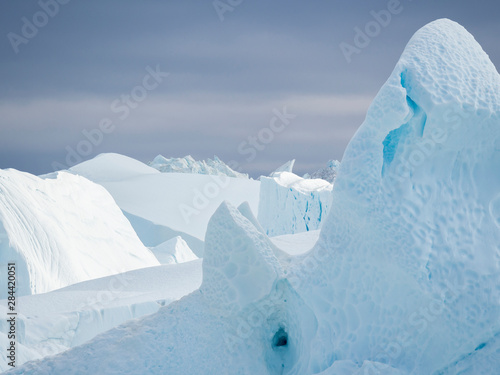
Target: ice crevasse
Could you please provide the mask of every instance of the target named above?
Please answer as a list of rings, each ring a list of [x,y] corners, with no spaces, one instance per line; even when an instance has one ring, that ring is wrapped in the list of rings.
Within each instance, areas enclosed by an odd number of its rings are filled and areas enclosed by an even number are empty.
[[[365,121],[347,147],[333,188],[331,208],[315,248],[289,265],[282,265],[274,255],[268,238],[237,210],[224,202],[211,219],[207,231],[202,288],[146,318],[120,326],[84,345],[43,361],[28,364],[12,373],[33,370],[42,374],[104,373],[159,374],[376,374],[495,374],[500,366],[500,175],[500,78],[494,66],[473,37],[457,23],[443,19],[426,25],[413,36],[390,77],[372,103]]]

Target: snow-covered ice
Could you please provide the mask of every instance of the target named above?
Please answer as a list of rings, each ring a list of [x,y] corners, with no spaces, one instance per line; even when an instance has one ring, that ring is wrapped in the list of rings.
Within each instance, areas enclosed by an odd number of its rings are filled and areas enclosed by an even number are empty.
[[[220,175],[237,178],[249,178],[248,175],[233,170],[216,156],[215,155],[213,160],[209,158],[206,160],[196,161],[191,155],[181,158],[166,158],[159,154],[149,165],[161,172],[166,173],[188,173],[212,175]]]
[[[273,244],[283,251],[290,255],[295,256],[303,254],[312,249],[315,244],[319,238],[320,230],[316,230],[312,231],[306,232],[301,232],[294,234],[290,234],[277,236],[270,238]]]
[[[203,281],[200,291],[209,300],[214,302],[214,308],[219,308],[229,312],[238,311],[251,302],[255,302],[265,296],[271,291],[274,281],[282,275],[282,268],[271,247],[268,239],[246,218],[237,209],[223,202],[210,221],[205,242],[206,247],[203,264]]]
[[[123,210],[124,215],[128,219],[138,236],[145,246],[150,247],[155,247],[176,237],[182,237],[187,244],[196,256],[201,257],[203,256],[204,246],[203,240],[183,232],[174,230],[164,225],[157,224],[145,218],[131,214]]]
[[[194,260],[199,259],[192,251],[187,244],[180,235],[166,241],[159,245],[150,249],[161,264],[172,264],[188,262]]]
[[[495,373],[500,367],[496,337],[500,331],[500,231],[491,209],[500,190],[500,174],[494,172],[500,164],[500,77],[488,57],[474,39],[463,27],[449,20],[439,20],[424,27],[411,39],[396,67],[370,107],[365,121],[349,144],[342,160],[333,190],[331,210],[316,246],[306,259],[291,272],[300,295],[315,312],[319,323],[316,336],[311,342],[313,355],[302,360],[309,361],[311,372],[327,369],[336,360],[375,360],[387,363],[406,373],[431,374],[447,368],[446,373],[454,373],[463,361],[481,357],[484,349],[494,347],[487,361],[490,371],[475,372],[474,366],[466,368],[463,374]]]
[[[18,298],[19,312],[17,318],[17,364],[55,354],[81,344],[101,333],[121,324],[126,321],[156,312],[162,307],[199,288],[202,276],[201,260],[181,264],[150,267],[78,283],[49,293],[26,296]],[[0,322],[0,342],[7,341],[8,328],[3,318]],[[0,358],[0,371],[8,370],[8,366],[3,355]],[[0,310],[2,316],[5,304],[1,303]]]
[[[135,159],[122,155],[114,153],[106,153],[98,155],[94,158],[76,165],[70,168],[69,171],[75,174],[81,175],[92,181],[101,183],[107,181],[116,181],[136,177],[140,175],[152,175],[159,174],[160,172]]]
[[[203,241],[208,221],[219,205],[226,200],[237,206],[247,200],[256,214],[258,206],[260,182],[244,178],[235,178],[226,176],[184,173],[161,173],[146,165],[138,166],[139,161],[122,155],[112,154],[103,154],[93,159],[71,168],[70,172],[79,174],[105,187],[113,197],[120,208],[128,214],[144,220],[149,223],[151,231],[145,230],[141,238],[144,243],[149,242],[146,237],[147,233],[157,236],[159,228],[151,228],[155,225],[167,228],[162,231],[171,231],[173,235],[169,238],[162,237],[162,241],[146,246],[155,246],[166,240],[179,235],[188,243],[197,256],[203,255],[196,250],[197,244],[189,240],[191,236]],[[116,179],[110,178],[117,170],[121,171]],[[138,220],[131,223],[137,222],[146,225],[144,221]]]
[[[60,171],[52,179],[42,179],[30,174],[10,169],[0,171],[0,264],[4,265],[13,260],[16,264],[17,277],[20,281],[17,286],[17,296],[46,292],[86,280],[159,264],[151,251],[144,246],[108,192],[102,187],[84,178]],[[6,298],[7,289],[6,284],[8,278],[2,277],[0,281],[0,298]]]

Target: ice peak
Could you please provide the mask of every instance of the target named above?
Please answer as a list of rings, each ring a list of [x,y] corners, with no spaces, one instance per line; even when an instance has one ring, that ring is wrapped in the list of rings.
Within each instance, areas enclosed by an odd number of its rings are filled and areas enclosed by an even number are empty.
[[[275,176],[277,173],[284,172],[293,172],[293,168],[295,163],[295,159],[291,159],[293,160],[290,160],[276,169],[275,171],[270,174],[271,177]]]
[[[224,175],[237,178],[248,178],[248,174],[239,173],[226,164],[215,155],[213,160],[209,158],[205,160],[196,161],[190,154],[182,158],[167,158],[161,155],[157,155],[149,165],[153,168],[164,173],[188,173],[212,175]]]
[[[215,307],[229,313],[238,311],[245,306],[269,294],[274,283],[282,274],[282,269],[265,235],[259,232],[257,228],[235,208],[227,202],[223,202],[211,218],[208,226],[205,241],[205,250],[203,264],[203,280],[201,290],[206,298]]]
[[[496,69],[488,56],[470,33],[459,24],[448,19],[439,19],[423,27],[412,37],[404,51],[396,68],[400,76],[393,75],[393,79],[401,79],[400,83],[412,99],[427,110],[436,105],[451,102],[458,102],[478,108],[494,111],[498,110],[500,94],[500,79]]]
[[[318,265],[314,268],[316,283],[328,285],[321,299],[345,289],[348,296],[358,296],[361,291],[357,286],[358,280],[371,280],[361,289],[369,296],[370,302],[333,302],[329,311],[349,311],[350,318],[373,309],[379,312],[355,322],[357,339],[346,345],[348,331],[342,332],[343,319],[332,315],[321,317],[318,332],[335,330],[333,346],[347,346],[334,354],[341,358],[369,358],[370,354],[385,350],[374,345],[364,353],[368,337],[360,333],[377,327],[378,342],[396,342],[395,332],[406,332],[413,338],[389,364],[416,373],[432,373],[459,357],[468,355],[499,330],[500,290],[490,291],[492,285],[500,285],[500,263],[498,259],[499,227],[491,209],[500,193],[500,175],[494,172],[500,163],[500,78],[489,58],[472,36],[461,26],[451,20],[438,20],[420,29],[409,42],[393,72],[372,103],[365,121],[348,145],[339,169],[332,195],[331,211],[323,227],[318,245],[310,254]],[[439,303],[440,310],[419,334],[409,316],[420,308]],[[465,319],[459,323],[454,317],[475,306],[481,306],[482,314],[474,323]],[[315,290],[310,286],[300,293],[313,304]],[[391,309],[386,302],[393,296],[398,296],[398,310]]]

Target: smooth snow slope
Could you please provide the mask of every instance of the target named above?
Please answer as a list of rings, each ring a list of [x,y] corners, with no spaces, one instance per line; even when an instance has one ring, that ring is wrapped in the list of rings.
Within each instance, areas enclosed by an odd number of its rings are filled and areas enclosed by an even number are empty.
[[[316,231],[303,232],[292,234],[277,236],[270,238],[273,244],[283,251],[290,255],[294,256],[303,254],[312,249],[316,243],[319,237],[320,230],[314,230]]]
[[[259,190],[260,182],[249,179],[197,174],[179,173],[161,173],[148,166],[136,167],[138,161],[122,155],[112,154],[102,154],[95,158],[71,168],[71,172],[76,173],[104,186],[111,194],[121,209],[129,214],[142,218],[154,224],[166,227],[175,232],[175,236],[180,235],[186,240],[197,256],[201,256],[202,252],[197,250],[197,244],[191,243],[188,236],[193,236],[200,240],[204,239],[208,221],[222,201],[226,200],[237,206],[247,200],[255,214],[258,210]],[[127,173],[121,172],[115,176],[116,169]]]
[[[92,159],[81,163],[69,169],[68,172],[83,176],[101,185],[106,182],[115,181],[122,181],[140,176],[160,174],[159,171],[135,159],[122,155],[114,153],[105,153],[99,155]],[[203,240],[183,232],[175,230],[167,226],[158,224],[146,218],[134,215],[122,209],[125,216],[129,221],[143,244],[148,247],[154,247],[177,236],[182,236],[197,256],[203,256]],[[40,176],[42,178],[54,178],[58,173],[52,173]]]
[[[142,244],[130,225],[109,194],[104,188],[81,177],[62,172],[56,173],[56,178],[44,180],[30,174],[11,170],[0,170],[0,265],[6,266],[7,262],[16,261],[17,296],[46,292],[78,282],[130,270],[159,264],[153,254]],[[5,298],[7,291],[6,284],[7,278],[2,277],[0,281],[0,298]]]
[[[17,333],[17,348],[16,353],[18,366],[27,361],[41,358],[61,352],[90,340],[98,334],[110,329],[126,321],[156,312],[160,307],[168,304],[199,288],[202,276],[201,260],[181,264],[150,267],[79,283],[47,293],[27,296],[18,298]],[[7,342],[8,325],[3,318],[0,322],[0,343]],[[3,354],[0,358],[0,372],[10,369]],[[5,300],[0,300],[0,316],[4,315],[7,304]]]
[[[164,242],[180,236],[184,239],[196,256],[201,257],[203,256],[204,246],[204,242],[200,239],[182,232],[174,230],[166,226],[156,224],[149,220],[129,213],[123,210],[124,215],[128,219],[138,236],[145,246],[150,247],[154,247],[160,245]]]
[[[282,268],[273,256],[268,240],[251,222],[229,205],[222,205],[211,219],[207,234],[205,261],[211,274],[202,284],[201,289],[147,318],[126,324],[99,336],[91,342],[55,357],[27,365],[11,373],[68,374],[114,373],[119,374],[347,374],[351,373],[376,374],[496,374],[500,365],[498,338],[500,330],[500,266],[498,245],[500,241],[500,175],[495,173],[500,161],[500,78],[487,56],[464,28],[450,20],[438,20],[419,30],[409,43],[391,76],[374,101],[363,124],[346,150],[332,194],[332,208],[315,247],[291,268]],[[247,256],[257,277],[262,276],[256,284],[248,274]]]
[[[83,176],[95,182],[115,181],[135,177],[139,175],[150,175],[159,174],[159,171],[135,159],[122,155],[114,153],[98,154],[96,157],[76,165],[70,168],[70,172]]]
[[[122,209],[131,214],[141,217],[158,224],[200,239],[204,239],[208,221],[222,201],[227,200],[237,206],[245,201],[249,202],[254,212],[258,211],[259,187],[260,183],[257,181],[237,178],[223,177],[219,180],[217,176],[212,176],[192,174],[162,173],[158,175],[139,176],[133,179],[101,183],[111,194]]]
[[[198,258],[192,251],[184,240],[179,235],[155,247],[150,249],[161,264],[175,264],[187,262],[198,259]]]

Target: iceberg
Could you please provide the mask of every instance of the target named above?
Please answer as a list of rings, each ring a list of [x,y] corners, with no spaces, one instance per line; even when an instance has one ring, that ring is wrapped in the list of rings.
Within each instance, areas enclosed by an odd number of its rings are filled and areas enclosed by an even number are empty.
[[[69,168],[69,172],[79,175],[81,175],[92,181],[106,182],[113,181],[123,180],[143,175],[152,175],[159,174],[159,171],[137,160],[120,154],[112,153],[106,153],[98,155],[92,159],[88,160]]]
[[[175,264],[187,262],[194,260],[199,259],[192,251],[187,244],[182,238],[181,236],[177,236],[155,247],[150,249],[161,264]]]
[[[249,178],[248,175],[233,170],[216,156],[215,155],[213,160],[209,158],[206,160],[196,161],[191,155],[181,158],[166,158],[161,155],[157,155],[149,165],[153,168],[163,173],[189,173],[210,175],[225,176],[236,178]]]
[[[223,175],[210,175],[191,173],[162,173],[132,158],[117,154],[101,154],[95,158],[72,167],[69,172],[83,176],[106,188],[129,220],[145,245],[153,247],[180,235],[199,258],[203,256],[203,242],[208,221],[221,203],[226,200],[237,206],[247,200],[255,214],[258,208],[260,182],[246,178],[236,178]]]
[[[0,263],[2,267],[9,262],[15,262],[18,281],[16,294],[19,296],[46,292],[82,281],[159,264],[151,251],[144,246],[108,192],[102,187],[82,177],[58,171],[53,179],[43,179],[30,174],[10,169],[0,171]],[[7,278],[0,279],[0,298],[7,298]]]
[[[331,160],[327,163],[326,167],[320,169],[310,174],[307,174],[303,176],[304,178],[321,179],[325,180],[331,183],[333,183],[337,175],[340,164],[340,162],[336,160]]]
[[[438,20],[424,27],[413,36],[391,75],[370,107],[365,121],[347,147],[334,186],[330,213],[325,222],[317,245],[290,274],[299,293],[316,314],[319,323],[316,337],[311,342],[313,356],[302,360],[309,361],[311,373],[325,370],[337,360],[352,360],[358,363],[368,360],[386,363],[408,374],[458,373],[465,361],[476,364],[484,370],[476,372],[473,366],[464,366],[462,374],[495,373],[500,366],[498,338],[500,330],[500,230],[494,213],[500,189],[500,174],[494,172],[500,163],[500,77],[485,52],[463,27],[449,20]]]
[[[275,172],[272,177],[261,177],[259,202],[258,219],[268,236],[274,236],[304,232],[321,229],[322,220],[327,216],[331,198],[332,184],[322,179],[304,179],[290,172]]]

